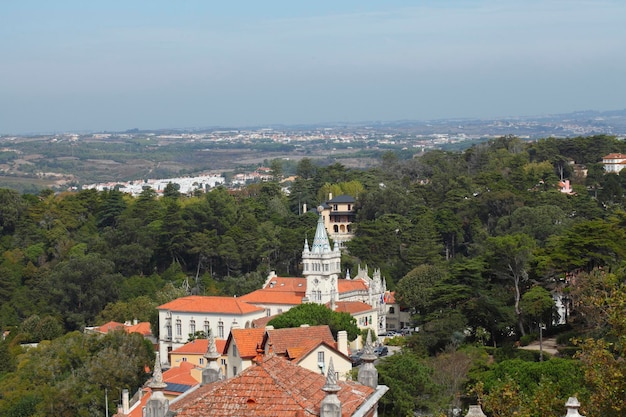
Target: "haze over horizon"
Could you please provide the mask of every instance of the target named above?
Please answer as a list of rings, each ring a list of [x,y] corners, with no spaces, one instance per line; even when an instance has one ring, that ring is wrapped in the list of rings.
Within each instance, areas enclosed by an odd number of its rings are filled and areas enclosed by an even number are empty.
[[[497,0],[357,1],[300,3],[284,1],[252,2],[220,2],[147,0],[98,2],[26,0],[4,4],[0,16],[0,50],[4,51],[0,69],[0,134],[60,131],[83,131],[231,126],[285,125],[342,122],[484,118],[566,113],[590,109],[602,111],[626,108],[626,25],[626,2],[615,0],[540,0],[520,1]]]

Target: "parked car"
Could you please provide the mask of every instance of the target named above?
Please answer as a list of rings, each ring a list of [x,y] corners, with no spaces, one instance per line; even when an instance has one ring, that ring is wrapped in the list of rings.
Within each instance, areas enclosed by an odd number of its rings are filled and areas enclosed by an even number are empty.
[[[374,348],[374,353],[378,356],[386,356],[388,353],[388,347],[384,345],[381,345]]]
[[[351,361],[353,367],[355,367],[361,365],[363,361],[361,357],[363,353],[362,351],[354,351],[349,357]]]
[[[389,331],[385,333],[381,336],[390,337],[394,337],[401,336],[401,334],[395,331]]]

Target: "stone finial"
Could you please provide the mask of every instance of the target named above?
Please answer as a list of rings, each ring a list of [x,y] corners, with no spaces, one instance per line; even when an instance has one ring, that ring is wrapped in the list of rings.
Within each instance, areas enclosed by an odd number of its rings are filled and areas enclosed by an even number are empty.
[[[219,359],[220,355],[221,356],[216,347],[215,337],[214,336],[212,330],[209,329],[209,336],[208,341],[207,352],[203,355],[207,360],[211,360],[212,359],[214,360]]]
[[[156,352],[155,364],[153,372],[153,376],[152,381],[147,385],[154,390],[161,390],[167,387],[167,385],[163,379],[162,370],[160,360],[160,353]]]
[[[362,358],[364,362],[372,362],[378,358],[374,352],[373,342],[372,344],[372,342],[371,329],[368,329],[365,345],[363,351],[363,355],[360,357]]]
[[[486,417],[480,405],[470,405],[467,413],[465,417]]]
[[[328,369],[326,377],[326,382],[322,389],[324,391],[328,393],[336,393],[341,389],[337,383],[337,377],[334,368],[333,360],[331,356],[329,363]]]
[[[152,381],[148,385],[153,391],[149,400],[147,401],[145,411],[145,417],[165,417],[169,407],[169,401],[164,397],[163,390],[168,386],[163,380],[160,359],[160,355],[158,351],[156,354],[155,364]]]
[[[211,330],[209,330],[209,339],[207,348],[207,352],[203,355],[207,360],[206,367],[202,371],[202,385],[205,385],[223,379],[222,370],[217,363],[217,362],[221,355],[217,350],[216,346],[215,339]]]
[[[363,364],[359,368],[357,380],[362,384],[376,389],[378,385],[378,372],[373,363],[377,358],[377,357],[374,353],[371,334],[371,329],[368,330],[365,346],[361,358],[363,360]]]
[[[585,417],[580,414],[579,415],[578,408],[580,407],[580,403],[577,399],[576,397],[569,397],[565,405],[567,412],[566,417]]]
[[[342,417],[342,406],[337,394],[341,389],[337,382],[337,378],[334,369],[333,361],[331,356],[329,363],[325,385],[322,388],[326,395],[320,404],[320,417]]]

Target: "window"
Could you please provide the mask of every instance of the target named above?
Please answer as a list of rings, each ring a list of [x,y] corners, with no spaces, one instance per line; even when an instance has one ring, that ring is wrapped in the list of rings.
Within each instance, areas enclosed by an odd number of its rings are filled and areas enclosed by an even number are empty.
[[[233,348],[232,353],[233,351],[233,356],[237,357],[238,356],[238,352],[237,347],[234,343],[233,345]]]
[[[334,232],[337,233],[339,232],[339,228],[338,225],[334,225],[333,228]]]
[[[347,207],[347,211],[351,211],[351,204],[348,204]]]
[[[195,335],[196,329],[196,324],[195,320],[192,320],[190,321],[189,330],[192,336]]]
[[[226,359],[221,359],[220,362],[222,366],[226,366]]]
[[[169,324],[166,324],[166,329],[167,337],[170,338],[172,337],[172,328],[171,323],[167,323]]]
[[[395,307],[391,306],[390,308],[389,306],[389,313],[391,314],[395,314]]]
[[[333,211],[337,211],[338,210],[338,206],[339,205],[335,204],[333,206]]]
[[[308,271],[308,263],[304,263],[304,271]]]
[[[183,362],[187,362],[187,358],[185,357],[183,357],[182,360]]]
[[[224,325],[223,321],[220,320],[218,323],[218,337],[221,339],[225,338],[224,337]]]
[[[233,366],[233,376],[236,376],[237,374],[237,367],[235,366]]]
[[[204,323],[204,332],[206,337],[210,336],[209,335],[210,329],[210,325],[208,320],[205,320]]]
[[[176,322],[176,336],[182,336],[182,324],[180,319],[177,319]]]
[[[204,364],[204,358],[199,358],[199,364],[202,365]]]
[[[319,351],[318,353],[317,351],[318,363],[319,364],[323,364],[325,362],[324,359],[324,351]]]

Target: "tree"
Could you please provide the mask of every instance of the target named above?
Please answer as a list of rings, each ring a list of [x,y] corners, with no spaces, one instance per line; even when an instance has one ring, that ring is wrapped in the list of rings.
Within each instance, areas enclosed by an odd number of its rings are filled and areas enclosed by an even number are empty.
[[[390,416],[412,416],[417,411],[430,414],[434,412],[439,412],[444,404],[443,399],[440,395],[440,389],[433,381],[433,370],[426,363],[413,353],[406,351],[388,357],[377,366],[379,374],[379,383],[389,386],[387,394],[381,398],[379,405],[379,412],[381,417]]]
[[[494,276],[508,281],[513,285],[514,291],[514,306],[521,335],[525,334],[522,318],[522,312],[520,306],[520,302],[523,288],[522,285],[528,278],[528,269],[536,245],[534,240],[526,234],[520,233],[519,234],[500,236],[487,239],[487,261]]]
[[[278,329],[283,328],[298,327],[303,324],[307,324],[312,326],[319,325],[328,325],[335,339],[339,330],[344,330],[347,332],[349,341],[353,341],[360,333],[355,320],[349,313],[332,311],[324,305],[313,303],[306,303],[292,308],[286,312],[272,319],[268,324]]]
[[[412,308],[418,313],[425,315],[429,313],[435,301],[434,296],[437,285],[443,282],[447,275],[447,271],[441,267],[425,264],[416,267],[409,272],[398,282],[396,290],[396,296],[401,303]]]
[[[531,332],[539,326],[545,323],[550,326],[553,321],[553,314],[555,311],[555,303],[549,291],[540,286],[534,286],[523,294],[520,303],[520,308],[524,316],[528,318],[529,331]]]

